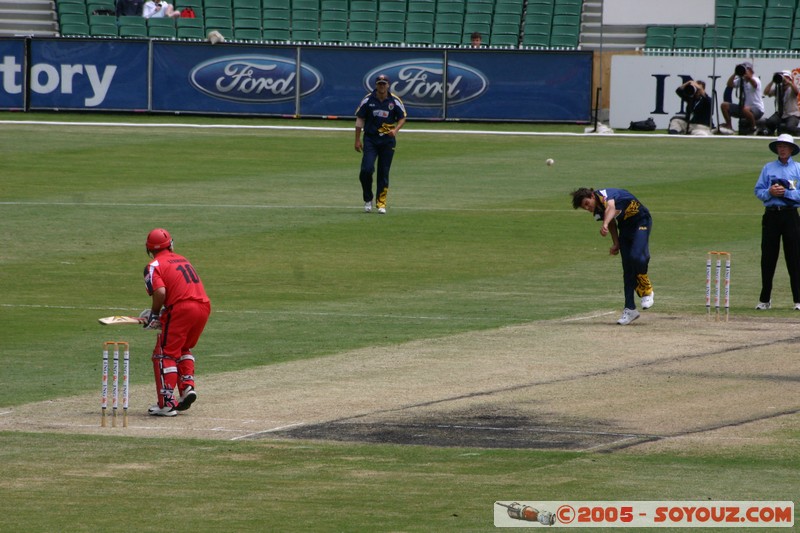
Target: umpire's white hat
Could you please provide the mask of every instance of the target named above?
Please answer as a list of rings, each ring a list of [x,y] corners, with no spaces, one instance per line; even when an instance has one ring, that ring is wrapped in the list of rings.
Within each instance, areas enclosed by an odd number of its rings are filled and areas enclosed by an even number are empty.
[[[780,143],[784,143],[789,144],[792,148],[792,156],[797,155],[800,151],[800,147],[794,141],[793,137],[789,134],[780,134],[776,140],[771,142],[769,146],[772,151],[777,154],[777,145]]]

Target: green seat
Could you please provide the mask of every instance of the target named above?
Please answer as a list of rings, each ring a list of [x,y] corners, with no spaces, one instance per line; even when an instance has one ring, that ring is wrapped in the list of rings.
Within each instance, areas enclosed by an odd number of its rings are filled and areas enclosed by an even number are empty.
[[[292,31],[318,31],[319,25],[317,21],[298,19],[300,20],[292,20],[290,27]]]
[[[321,5],[321,12],[324,14],[328,12],[335,11],[348,12],[348,0],[322,0]]]
[[[116,24],[90,24],[90,35],[95,36],[111,36],[118,37],[118,28]]]
[[[438,32],[438,31],[434,33],[433,44],[442,45],[459,45],[461,42],[461,32],[456,33],[446,32]]]
[[[290,21],[287,19],[264,19],[262,23],[262,29],[279,30],[284,30],[288,31],[290,28]]]
[[[350,3],[350,12],[359,11],[364,11],[377,12],[377,2],[374,0],[352,0]]]
[[[83,35],[87,36],[91,34],[89,25],[85,22],[81,23],[72,23],[62,24],[60,28],[60,33],[62,36],[79,35]]]
[[[409,0],[408,5],[408,12],[420,12],[435,13],[435,2],[432,0]]]
[[[320,24],[320,33],[325,32],[337,32],[342,31],[346,32],[348,28],[348,23],[345,21],[335,21],[323,20]]]
[[[120,27],[129,26],[146,27],[149,20],[139,16],[121,16],[117,18],[117,22]],[[173,19],[165,18],[160,18],[151,20],[167,20],[171,21]]]
[[[177,29],[177,37],[183,39],[205,39],[206,35],[204,29],[201,27],[192,27],[186,26],[182,27],[180,25]]]
[[[173,38],[177,37],[177,29],[173,26],[161,26],[157,25],[148,27],[148,36],[152,38]]]
[[[174,4],[173,4],[176,9],[181,9],[185,8],[190,7],[197,13],[201,13],[203,6],[203,0],[175,0]]]
[[[746,7],[740,7],[742,6],[736,8],[735,15],[735,19],[746,18],[755,18],[763,21],[764,13],[764,9],[760,8]]]
[[[526,13],[526,19],[539,18],[544,18],[551,19],[553,14],[553,4],[534,4],[528,6]]]
[[[88,15],[88,21],[90,26],[99,25],[117,25],[116,19],[114,16],[100,15]]]
[[[282,42],[291,40],[291,34],[288,29],[270,28],[265,28],[262,32],[262,36],[264,40],[273,41],[280,41]]]
[[[176,25],[176,19],[171,18],[167,17],[161,17],[157,18],[153,18],[147,19],[147,27],[155,27],[157,26],[174,28]],[[198,20],[196,19],[183,19],[186,20]]]
[[[491,16],[494,8],[493,3],[485,2],[480,2],[478,3],[472,2],[466,4],[465,14],[482,14]]]
[[[234,10],[239,9],[254,9],[258,11],[262,11],[262,4],[261,0],[232,0],[232,6]]]
[[[738,7],[758,8],[763,9],[767,6],[767,0],[738,0]]]
[[[730,28],[709,27],[705,29],[703,40],[703,49],[727,49],[731,48],[732,32]]]
[[[216,7],[232,9],[231,0],[204,0],[204,8],[214,8]]]
[[[178,29],[190,27],[204,29],[204,23],[202,19],[194,18],[179,18],[175,20],[175,24]]]
[[[492,46],[519,46],[519,40],[518,35],[508,34],[496,34],[492,33],[489,40],[489,44]]]
[[[233,16],[234,20],[248,19],[261,21],[261,9],[243,8],[234,8],[233,12]]]
[[[580,16],[582,11],[582,4],[575,3],[571,4],[555,3],[553,13],[555,15],[563,15]]]
[[[679,26],[675,28],[674,48],[679,49],[702,49],[703,33],[704,27],[686,26]]]
[[[390,44],[397,44],[405,42],[405,35],[404,31],[397,32],[385,31],[378,31],[376,35],[376,42]]]
[[[87,24],[87,18],[85,14],[77,13],[64,13],[59,18],[59,22],[61,25],[68,24]]]
[[[264,8],[262,12],[262,18],[264,21],[271,20],[285,20],[287,21],[291,19],[291,11],[287,9],[275,8]]]
[[[555,34],[551,35],[550,46],[553,47],[576,48],[579,43],[579,36],[574,34],[570,35],[565,34],[559,35]]]
[[[352,30],[348,34],[348,42],[355,43],[375,43],[375,32]]]
[[[376,23],[373,21],[351,21],[349,27],[350,32],[372,32],[374,36],[376,28]]]
[[[572,15],[553,15],[552,22],[553,26],[575,26],[577,27],[580,23],[580,17]]]
[[[645,48],[654,49],[673,49],[673,38],[659,35],[655,35],[647,38],[645,44]]]
[[[544,47],[549,46],[550,37],[550,33],[544,34],[532,33],[530,34],[526,32],[523,37],[522,44],[525,46],[533,46]]]
[[[263,38],[261,29],[250,28],[234,28],[234,37],[236,40],[251,41],[261,41]]]
[[[228,18],[207,18],[205,24],[207,31],[215,30],[220,32],[226,37],[232,37],[232,19]]]
[[[293,9],[291,14],[292,18],[292,22],[300,20],[307,21],[312,21],[317,22],[319,19],[319,10]]]
[[[99,11],[115,13],[116,7],[112,0],[103,1],[97,0],[91,0],[93,1],[87,2],[86,11],[89,15]]]
[[[293,41],[304,42],[315,42],[319,40],[319,34],[317,30],[297,29],[291,29],[291,38]]]
[[[397,22],[381,22],[379,21],[377,25],[377,33],[378,37],[382,40],[381,34],[385,33],[396,34],[398,33],[403,34],[405,33],[405,24]],[[381,41],[384,42],[395,42],[397,41]]]
[[[388,12],[405,13],[406,9],[406,0],[381,0],[378,12]]]
[[[327,42],[336,43],[347,42],[347,30],[320,29],[319,41],[323,42]]]
[[[508,24],[519,25],[521,21],[521,15],[515,14],[496,14],[493,19],[492,24]]]
[[[263,0],[262,4],[264,8],[269,8],[282,9],[291,10],[291,0]]]
[[[406,16],[405,12],[393,11],[385,11],[381,10],[378,14],[378,23],[385,22],[398,22],[404,24],[406,20]]]
[[[81,14],[85,17],[87,13],[85,4],[81,3],[80,4],[66,3],[60,3],[57,8],[59,15],[70,14]]]
[[[406,33],[405,42],[411,44],[426,44],[428,45],[433,43],[433,32],[411,32],[407,30]]]
[[[463,15],[464,11],[464,4],[462,1],[442,0],[438,0],[436,4],[436,14],[458,14]]]
[[[500,14],[521,14],[523,10],[523,2],[499,2],[495,5],[495,9],[494,11],[495,15]]]
[[[763,26],[765,29],[770,28],[786,28],[791,30],[793,23],[793,19],[784,17],[766,17]]]
[[[291,0],[291,6],[292,10],[314,10],[318,11],[320,7],[319,0]]]
[[[434,12],[408,12],[406,20],[407,24],[418,23],[428,23],[433,24],[434,20]]]
[[[464,15],[461,13],[436,13],[436,24],[456,24],[460,25],[464,24]]]
[[[148,28],[144,26],[126,25],[128,26],[120,26],[118,30],[118,35],[121,37],[144,38],[148,37]]]
[[[760,48],[764,50],[788,50],[790,43],[790,38],[773,38],[763,37],[761,43]]]
[[[349,18],[350,22],[369,22],[374,23],[377,19],[377,13],[373,11],[350,11]]]
[[[731,43],[731,48],[739,50],[756,50],[760,48],[761,42],[761,33],[760,29],[744,28],[734,33]],[[754,30],[753,32],[742,30]]]
[[[491,27],[491,35],[514,35],[518,36],[520,32],[519,25],[515,24],[511,24],[493,23]]]
[[[347,22],[348,18],[348,14],[347,11],[333,10],[326,11],[322,11],[320,15],[320,22],[329,21],[342,21]]]
[[[234,19],[233,24],[234,30],[239,29],[256,29],[260,31],[262,30],[262,26],[260,20],[252,19]]]
[[[233,19],[233,12],[231,8],[227,7],[206,7],[204,11],[204,15],[206,19],[222,18],[226,18]]]

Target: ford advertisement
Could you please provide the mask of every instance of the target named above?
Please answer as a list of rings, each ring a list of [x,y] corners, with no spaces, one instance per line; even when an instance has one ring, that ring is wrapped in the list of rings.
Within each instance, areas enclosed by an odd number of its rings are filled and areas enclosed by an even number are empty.
[[[179,113],[313,117],[352,117],[360,99],[373,88],[374,78],[381,73],[389,77],[391,92],[403,100],[411,119],[566,122],[590,122],[591,114],[592,53],[588,52],[555,52],[479,49],[436,50],[399,47],[379,48],[188,43],[167,41],[51,39],[32,38],[27,48],[23,39],[0,39],[2,53],[0,97],[0,109],[132,111]]]

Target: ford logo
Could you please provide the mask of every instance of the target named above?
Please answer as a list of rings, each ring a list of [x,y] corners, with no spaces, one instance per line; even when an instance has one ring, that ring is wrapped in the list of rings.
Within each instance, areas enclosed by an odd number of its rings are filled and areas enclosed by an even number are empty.
[[[407,106],[428,107],[441,107],[444,88],[443,63],[441,59],[406,60],[385,64],[370,71],[364,79],[364,85],[369,91],[373,81],[378,74],[386,74],[391,81],[390,92],[402,99]],[[447,102],[451,105],[461,104],[479,97],[488,90],[488,81],[485,75],[476,69],[462,63],[448,61],[447,74]]]
[[[257,103],[267,103],[291,101],[295,98],[298,84],[296,62],[291,59],[262,55],[246,55],[217,58],[198,64],[190,73],[190,82],[198,90],[212,97],[238,102]],[[301,97],[309,95],[318,90],[322,84],[322,75],[315,69],[301,63],[299,84]]]

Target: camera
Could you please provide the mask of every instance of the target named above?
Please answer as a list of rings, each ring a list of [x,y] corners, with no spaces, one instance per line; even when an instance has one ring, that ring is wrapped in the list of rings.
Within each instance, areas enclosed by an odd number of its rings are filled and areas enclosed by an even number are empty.
[[[780,72],[776,72],[773,76],[772,80],[774,84],[778,85],[784,83],[785,80],[783,74]]]
[[[695,94],[697,89],[695,85],[692,83],[687,83],[683,89],[683,93],[686,98],[692,98]]]
[[[744,64],[737,64],[735,68],[735,74],[738,76],[744,76],[746,72],[747,68]]]

